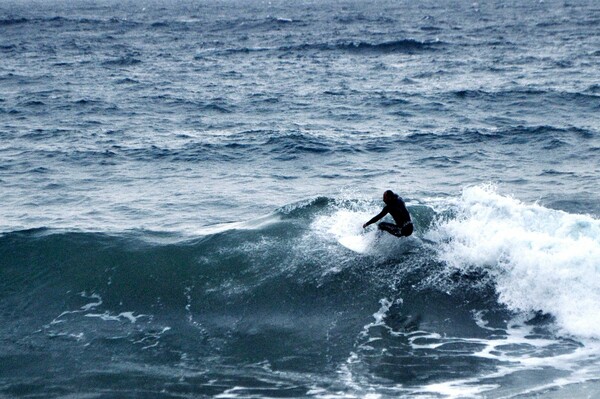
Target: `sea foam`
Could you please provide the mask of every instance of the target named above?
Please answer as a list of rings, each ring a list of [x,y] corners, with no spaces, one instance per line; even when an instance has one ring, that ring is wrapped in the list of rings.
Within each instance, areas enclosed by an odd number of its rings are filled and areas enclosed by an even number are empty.
[[[527,204],[509,196],[502,196],[494,186],[476,186],[464,189],[462,195],[453,205],[454,216],[438,222],[437,226],[427,233],[427,237],[437,243],[438,255],[449,269],[463,272],[484,271],[492,277],[501,303],[516,312],[539,311],[551,314],[555,319],[562,333],[591,338],[600,338],[600,316],[597,311],[600,307],[600,220],[588,215],[571,214],[564,211],[549,209],[537,204]]]

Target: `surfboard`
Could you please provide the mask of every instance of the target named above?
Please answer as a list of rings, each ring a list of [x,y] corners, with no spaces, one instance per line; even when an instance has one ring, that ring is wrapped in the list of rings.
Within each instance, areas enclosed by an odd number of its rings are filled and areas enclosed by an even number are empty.
[[[362,234],[356,235],[350,235],[339,238],[338,242],[343,246],[355,252],[363,254],[367,252],[370,243],[370,239],[366,235]]]

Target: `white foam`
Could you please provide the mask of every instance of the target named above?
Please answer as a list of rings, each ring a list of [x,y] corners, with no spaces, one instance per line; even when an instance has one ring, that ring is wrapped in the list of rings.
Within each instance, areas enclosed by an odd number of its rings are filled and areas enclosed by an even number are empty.
[[[316,217],[311,226],[311,230],[319,237],[326,242],[330,241],[334,241],[353,251],[361,253],[368,253],[374,239],[375,239],[375,231],[365,231],[361,226],[372,217],[371,213],[376,214],[374,210],[369,211],[369,205],[365,202],[358,203],[337,205],[333,207],[333,211]]]
[[[450,343],[471,343],[483,345],[481,349],[472,356],[490,359],[502,364],[494,371],[471,377],[424,385],[415,391],[423,393],[433,393],[445,398],[480,397],[497,390],[502,391],[502,387],[496,383],[500,379],[527,370],[538,370],[549,368],[569,372],[549,381],[543,381],[524,392],[520,391],[516,396],[542,391],[546,389],[580,383],[591,380],[597,379],[599,367],[598,358],[600,351],[600,342],[591,339],[584,345],[576,347],[570,351],[547,357],[546,352],[553,349],[560,341],[538,337],[534,333],[534,326],[522,324],[528,317],[521,314],[509,322],[504,336],[492,339],[455,337],[442,337],[436,333],[415,332],[407,335],[412,349],[439,349]],[[481,312],[473,315],[477,323],[490,330]],[[420,339],[435,342],[424,344],[416,343]]]
[[[376,225],[372,225],[364,229],[363,224],[381,211],[381,207],[376,205],[369,201],[341,201],[332,207],[330,212],[316,217],[311,226],[312,232],[325,242],[336,242],[340,247],[344,247],[361,254],[386,257],[405,252],[418,242],[412,237],[399,239],[391,235],[378,233]]]
[[[103,303],[102,298],[97,294],[92,294],[88,296],[86,292],[83,292],[79,294],[84,298],[91,299],[95,299],[98,301],[96,302],[92,302],[85,305],[80,308],[83,311],[87,311],[95,308],[99,306]]]
[[[142,314],[135,316],[133,312],[123,312],[117,315],[114,315],[107,311],[103,313],[91,313],[85,314],[85,317],[98,318],[104,321],[121,321],[122,319],[126,319],[132,323],[136,323],[138,319],[145,317],[149,317],[149,316]]]
[[[93,293],[89,295],[84,291],[79,293],[80,296],[87,299],[95,299],[97,302],[91,302],[87,304],[82,306],[77,310],[68,311],[64,311],[53,320],[50,323],[50,325],[65,323],[65,320],[61,318],[67,315],[81,313],[94,309],[99,306],[103,304],[102,298],[97,294]]]
[[[481,395],[485,392],[497,388],[498,384],[480,384],[477,379],[473,378],[474,379],[453,380],[427,385],[422,389],[417,390],[417,392],[426,393],[434,393],[448,399],[471,398],[481,398]]]
[[[590,216],[573,214],[546,208],[537,204],[526,204],[514,198],[500,195],[493,186],[478,186],[465,189],[462,195],[453,205],[457,213],[455,218],[439,222],[436,228],[427,234],[427,238],[437,243],[439,257],[452,269],[467,271],[474,268],[487,270],[493,278],[501,302],[516,311],[542,311],[552,314],[563,332],[581,337],[600,338],[600,234],[600,221]]]
[[[374,327],[383,326],[387,328],[385,322],[385,318],[391,306],[397,303],[402,303],[402,299],[398,299],[393,301],[388,300],[387,298],[382,298],[379,302],[381,306],[380,307],[377,312],[373,314],[374,321],[364,326],[361,335],[365,337],[369,337],[369,330]]]
[[[200,236],[211,235],[232,230],[258,230],[272,224],[279,222],[281,218],[276,215],[268,215],[256,218],[249,221],[237,222],[231,222],[212,225],[203,227],[199,229],[194,229],[192,233]]]

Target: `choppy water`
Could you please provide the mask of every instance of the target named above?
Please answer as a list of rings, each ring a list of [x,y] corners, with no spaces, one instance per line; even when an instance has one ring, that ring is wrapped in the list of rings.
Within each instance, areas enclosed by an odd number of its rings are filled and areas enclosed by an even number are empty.
[[[104,0],[91,2],[23,1],[0,4],[0,397],[239,397],[592,398],[600,395],[600,207],[597,200],[600,189],[600,7],[596,1],[452,1],[298,2],[115,2]],[[404,196],[415,221],[415,236],[400,240],[370,231],[356,239],[362,224],[381,209],[381,193],[389,187]],[[360,254],[341,245],[349,238],[360,241]]]

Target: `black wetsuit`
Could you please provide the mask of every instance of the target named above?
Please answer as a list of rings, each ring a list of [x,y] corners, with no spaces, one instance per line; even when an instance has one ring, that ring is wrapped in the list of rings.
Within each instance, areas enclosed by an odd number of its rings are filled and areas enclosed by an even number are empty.
[[[398,237],[409,236],[413,233],[413,226],[410,215],[402,198],[397,195],[392,204],[387,204],[380,213],[367,222],[366,225],[369,225],[378,221],[389,213],[397,224],[383,222],[378,225],[378,228]]]

